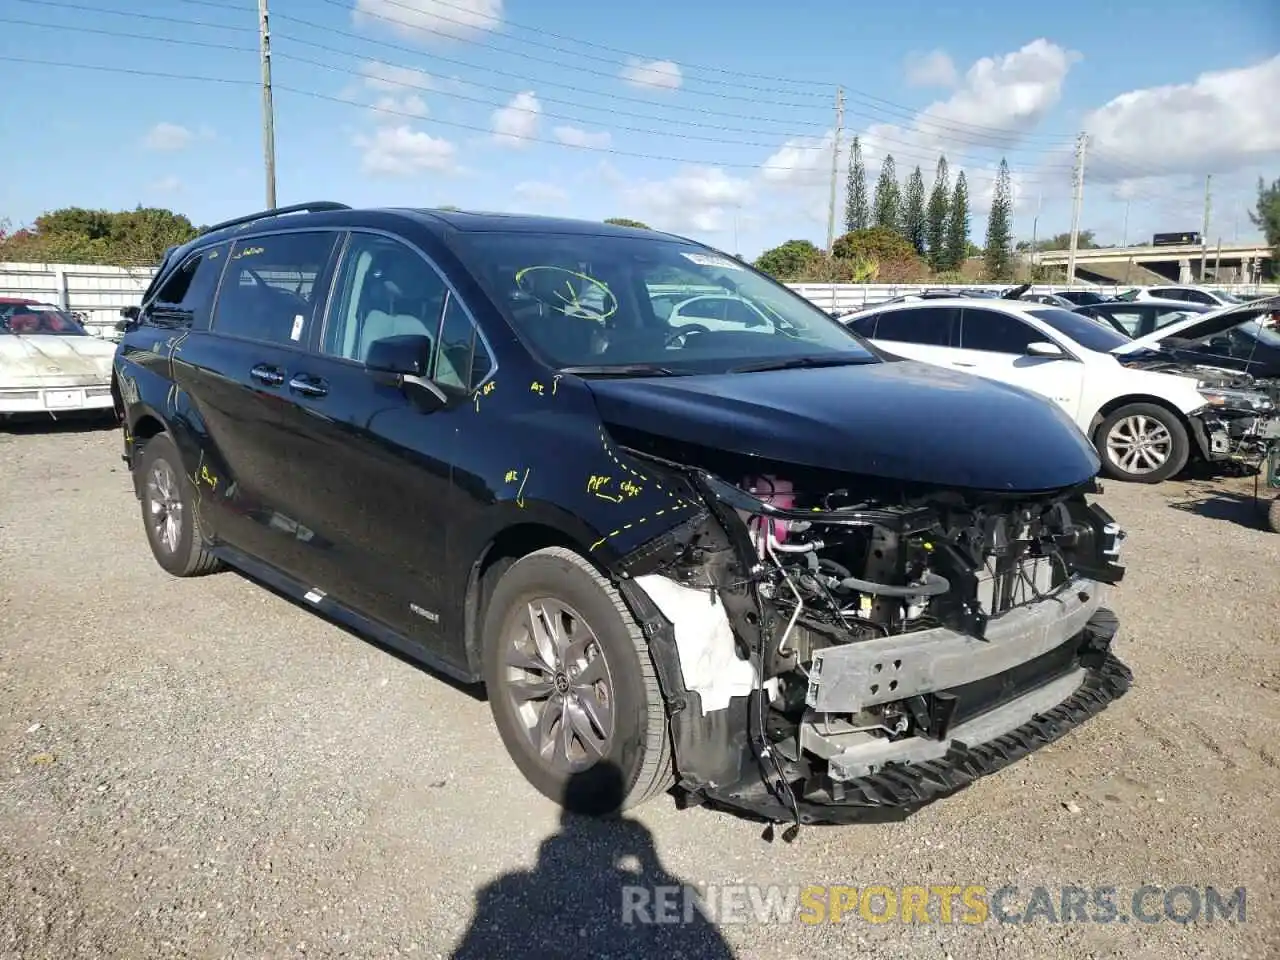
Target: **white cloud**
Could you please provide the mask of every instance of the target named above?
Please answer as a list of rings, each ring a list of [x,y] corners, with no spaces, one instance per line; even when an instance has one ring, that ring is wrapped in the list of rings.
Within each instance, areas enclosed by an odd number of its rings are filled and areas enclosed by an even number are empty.
[[[948,99],[931,104],[914,119],[910,130],[932,147],[958,143],[990,146],[993,136],[1007,143],[1037,126],[1060,100],[1064,81],[1072,66],[1081,59],[1080,55],[1041,38],[1027,44],[1017,51],[1000,56],[980,58],[967,70],[962,84]]]
[[[795,138],[787,141],[761,164],[760,172],[764,180],[775,185],[815,186],[820,182],[826,183],[830,175],[832,143],[834,131],[829,130],[821,137]],[[847,161],[850,137],[846,133],[842,138],[839,162],[842,171]]]
[[[433,38],[463,38],[498,29],[502,25],[503,5],[502,0],[356,0],[352,15],[353,22],[360,27],[379,26],[419,40],[429,40]]]
[[[599,149],[608,148],[611,144],[611,136],[608,131],[592,132],[568,125],[554,127],[553,134],[559,142],[571,146],[595,148]]]
[[[927,53],[911,52],[907,57],[904,65],[906,82],[910,87],[949,87],[954,86],[958,78],[956,67],[950,56],[941,50],[935,50]]]
[[[494,110],[491,116],[491,127],[495,141],[518,149],[527,146],[531,138],[536,136],[541,109],[541,105],[532,91],[524,91],[515,95],[506,106]]]
[[[339,96],[349,101],[363,104],[382,116],[385,122],[391,122],[395,115],[419,118],[428,116],[428,107],[420,91],[436,89],[437,85],[432,76],[423,71],[377,61],[367,61],[359,68],[363,78],[359,83],[342,91]],[[372,94],[372,99],[365,99]]]
[[[196,135],[189,129],[183,126],[166,122],[159,122],[152,127],[143,138],[143,146],[148,149],[160,151],[171,151],[183,149],[191,144]]]
[[[734,210],[750,203],[755,195],[750,181],[728,175],[721,168],[691,167],[678,174],[663,180],[642,180],[620,188],[621,198],[635,214],[627,213],[661,228],[675,231],[690,230],[705,233],[717,232],[727,229],[731,223]]]
[[[1086,157],[1086,178],[1098,182],[1132,181],[1174,175],[1224,174],[1280,157],[1280,97],[1280,54],[1264,62],[1238,69],[1203,73],[1190,83],[1142,89],[1124,93],[1086,116],[1083,125],[1090,137]]]
[[[675,62],[659,60],[647,61],[632,60],[630,64],[624,67],[620,73],[621,78],[628,84],[635,87],[664,90],[676,90],[682,85],[683,79],[681,69]]]
[[[366,174],[378,176],[407,177],[427,171],[452,172],[456,171],[456,145],[446,139],[433,137],[424,132],[415,130],[403,124],[378,128],[372,136],[361,134],[354,138],[354,144],[363,151],[362,169]]]

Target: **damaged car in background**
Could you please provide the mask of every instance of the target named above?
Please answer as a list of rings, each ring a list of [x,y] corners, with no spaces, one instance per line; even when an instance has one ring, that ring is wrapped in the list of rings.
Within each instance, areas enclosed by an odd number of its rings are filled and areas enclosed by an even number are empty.
[[[464,681],[483,681],[499,733],[515,764],[537,790],[576,811],[610,813],[672,789],[683,804],[709,803],[796,828],[913,810],[1058,739],[1127,692],[1133,676],[1111,649],[1118,627],[1107,592],[1122,579],[1120,527],[1094,499],[1099,457],[1061,409],[1020,388],[881,353],[793,292],[718,250],[656,231],[577,221],[432,210],[354,210],[329,202],[252,215],[216,226],[168,256],[118,347],[115,387],[142,517],[156,561],[179,577],[234,565],[329,616]],[[654,300],[679,287],[744,303],[770,320],[691,331]]]
[[[1275,416],[1275,400],[1233,375],[1165,355],[1150,365],[1129,356],[1135,341],[1111,326],[1073,311],[1006,298],[985,301],[957,299],[921,304],[891,304],[844,318],[850,328],[894,354],[968,372],[1035,391],[1060,407],[1095,446],[1107,476],[1129,482],[1156,483],[1176,475],[1193,458],[1210,462],[1233,460],[1239,454],[1235,420]]]

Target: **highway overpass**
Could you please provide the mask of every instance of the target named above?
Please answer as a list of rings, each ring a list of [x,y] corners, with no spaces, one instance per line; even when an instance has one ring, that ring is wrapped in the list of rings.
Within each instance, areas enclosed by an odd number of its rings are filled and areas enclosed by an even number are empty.
[[[1224,243],[1203,248],[1199,245],[1144,246],[1078,249],[1076,256],[1076,278],[1085,281],[1138,284],[1212,282],[1257,282],[1270,276],[1275,265],[1272,250],[1263,243]],[[1035,253],[1033,263],[1045,267],[1065,269],[1069,260],[1069,250],[1054,250]],[[1201,255],[1205,257],[1203,276],[1201,272]]]

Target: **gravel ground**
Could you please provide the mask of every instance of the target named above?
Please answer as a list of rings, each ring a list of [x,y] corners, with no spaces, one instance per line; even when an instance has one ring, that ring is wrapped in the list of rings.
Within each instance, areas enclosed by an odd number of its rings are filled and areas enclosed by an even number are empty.
[[[1103,501],[1126,527],[1129,576],[1113,598],[1122,622],[1118,650],[1138,676],[1130,694],[1078,732],[902,823],[805,830],[794,845],[763,843],[757,825],[660,798],[623,823],[566,822],[519,777],[503,751],[483,702],[232,573],[183,582],[166,576],[150,557],[112,429],[52,428],[0,435],[0,900],[0,956],[20,958],[522,956],[957,957],[1280,957],[1280,914],[1270,889],[1280,875],[1280,537],[1259,528],[1236,479],[1109,487]],[[838,925],[759,922],[619,927],[624,882],[891,885],[1114,886],[1122,908],[1141,884],[1248,887],[1245,923],[869,923],[854,914]]]

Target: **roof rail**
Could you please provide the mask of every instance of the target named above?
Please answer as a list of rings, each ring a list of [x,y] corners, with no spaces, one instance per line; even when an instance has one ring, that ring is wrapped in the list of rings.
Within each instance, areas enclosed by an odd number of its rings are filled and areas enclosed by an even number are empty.
[[[209,226],[205,233],[210,233],[234,226],[290,213],[307,212],[313,213],[352,209],[347,205],[342,203],[330,201],[314,201],[270,209],[228,220]]]

